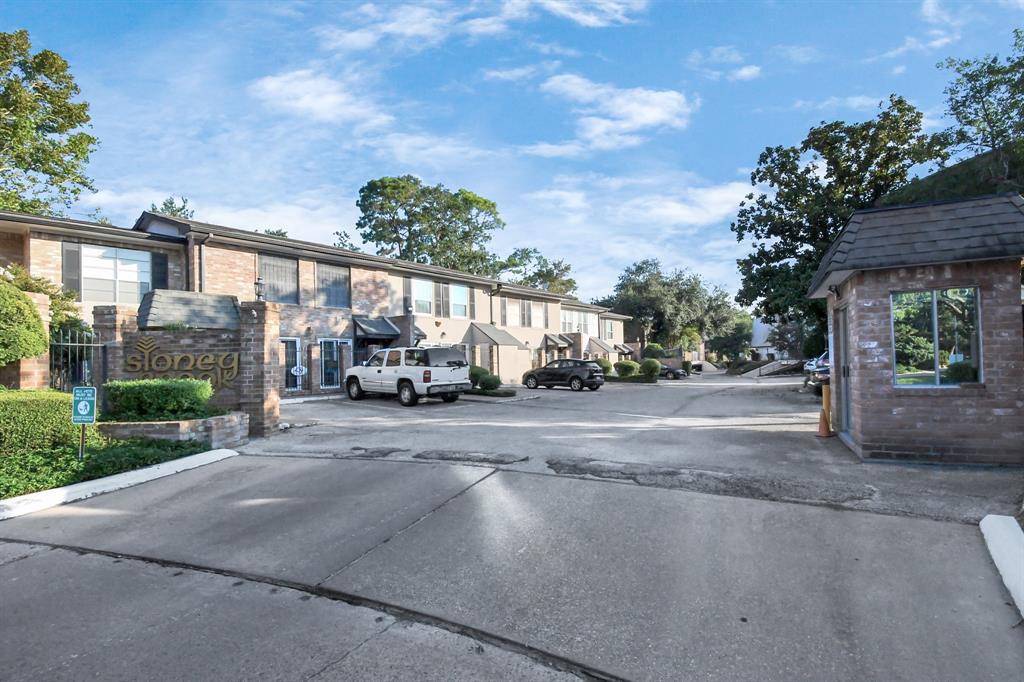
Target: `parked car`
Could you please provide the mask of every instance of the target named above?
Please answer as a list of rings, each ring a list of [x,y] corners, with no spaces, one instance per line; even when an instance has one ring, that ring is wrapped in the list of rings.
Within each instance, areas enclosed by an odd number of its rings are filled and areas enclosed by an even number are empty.
[[[574,391],[582,391],[585,387],[594,391],[598,390],[605,382],[604,373],[600,366],[595,361],[578,359],[557,359],[542,367],[530,370],[523,375],[522,382],[528,389],[535,389],[541,386],[548,388],[555,386],[568,386]]]
[[[803,368],[805,373],[809,374],[815,371],[820,366],[829,367],[829,355],[827,350],[818,357],[810,359],[805,363]]]
[[[673,368],[665,364],[661,364],[660,377],[670,379],[681,379],[690,375],[684,369],[678,368]]]
[[[349,368],[345,374],[345,387],[350,400],[361,400],[368,393],[397,395],[402,406],[414,406],[423,397],[439,397],[445,402],[455,402],[461,394],[471,388],[469,377],[469,365],[463,353],[453,348],[441,347],[402,347],[382,349],[360,365]]]
[[[816,395],[822,395],[822,385],[830,384],[830,366],[826,364],[816,368],[810,375],[805,384],[811,386]]]

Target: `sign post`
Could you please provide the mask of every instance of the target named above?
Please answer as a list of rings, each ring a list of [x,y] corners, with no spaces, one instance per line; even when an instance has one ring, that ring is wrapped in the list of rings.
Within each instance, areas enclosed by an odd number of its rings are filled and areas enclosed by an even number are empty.
[[[96,402],[97,388],[88,386],[73,387],[72,396],[72,423],[81,426],[78,458],[81,462],[84,458],[84,453],[86,437],[86,425],[96,423]]]

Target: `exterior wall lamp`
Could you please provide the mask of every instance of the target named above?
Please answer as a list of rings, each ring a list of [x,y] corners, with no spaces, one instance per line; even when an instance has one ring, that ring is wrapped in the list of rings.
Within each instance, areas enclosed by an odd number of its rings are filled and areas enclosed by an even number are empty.
[[[265,301],[265,292],[266,286],[263,279],[260,275],[254,283],[254,286],[256,301]]]

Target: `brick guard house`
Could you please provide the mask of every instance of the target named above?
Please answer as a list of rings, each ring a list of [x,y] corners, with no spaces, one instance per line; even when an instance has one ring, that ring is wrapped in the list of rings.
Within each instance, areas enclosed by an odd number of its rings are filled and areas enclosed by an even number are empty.
[[[1022,258],[1024,254],[1024,201],[1018,193],[977,198],[856,211],[825,255],[810,288],[809,297],[828,299],[832,426],[841,440],[862,458],[1024,465],[1024,318],[1022,314]]]

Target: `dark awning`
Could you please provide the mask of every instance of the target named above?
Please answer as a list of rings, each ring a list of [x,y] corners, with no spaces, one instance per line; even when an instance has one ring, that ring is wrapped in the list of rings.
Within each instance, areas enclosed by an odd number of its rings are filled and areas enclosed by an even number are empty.
[[[597,337],[590,337],[588,345],[588,352],[595,353],[616,353],[616,351],[613,347]]]
[[[470,345],[483,345],[481,344],[504,346],[515,346],[521,349],[527,348],[524,344],[506,331],[499,329],[493,325],[485,323],[473,322],[468,329],[462,341],[463,344]]]
[[[426,333],[420,328],[416,325],[414,325],[414,336],[416,340],[422,340],[427,338]]]
[[[376,318],[354,317],[356,338],[372,338],[395,339],[400,338],[400,330],[391,322],[386,318]]]
[[[543,345],[558,348],[565,348],[571,345],[565,338],[554,334],[545,334],[543,338]]]
[[[621,344],[615,344],[615,348],[619,353],[626,354],[633,354],[633,349],[628,346]]]

